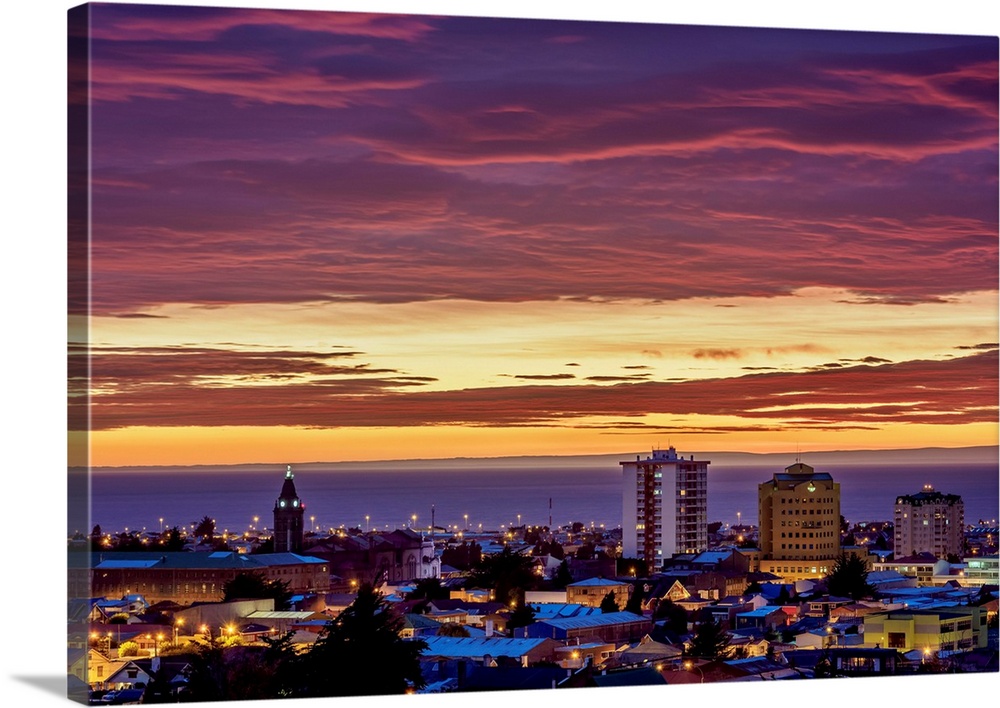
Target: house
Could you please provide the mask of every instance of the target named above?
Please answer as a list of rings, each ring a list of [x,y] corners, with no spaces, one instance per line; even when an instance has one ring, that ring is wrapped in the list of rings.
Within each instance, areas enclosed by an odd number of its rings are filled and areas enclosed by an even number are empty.
[[[493,637],[489,638],[467,637],[432,636],[423,638],[428,647],[421,654],[420,661],[460,660],[485,666],[495,665],[499,657],[506,657],[515,661],[522,666],[528,666],[544,661],[554,661],[556,648],[561,645],[552,639],[543,637],[525,638],[515,638]]]
[[[111,673],[105,683],[107,688],[114,690],[142,688],[150,682],[151,675],[138,664],[134,661],[126,661]]]
[[[578,669],[586,665],[598,667],[607,663],[616,654],[616,647],[615,643],[593,642],[573,644],[555,648],[556,661],[562,668],[573,669]]]
[[[787,616],[780,607],[772,606],[765,606],[760,608],[749,611],[737,613],[735,617],[735,629],[756,628],[763,631],[776,629],[786,625]]]
[[[400,636],[405,639],[423,638],[435,635],[441,626],[441,623],[423,615],[410,613],[403,615],[403,624],[400,632]]]
[[[566,586],[566,592],[565,601],[570,604],[578,604],[590,607],[599,607],[606,596],[611,592],[618,607],[622,608],[627,604],[633,587],[630,582],[612,580],[601,578],[588,578],[590,579],[572,583]]]
[[[87,683],[93,691],[109,688],[108,679],[128,662],[117,658],[111,658],[93,648],[87,649],[68,649],[68,674],[76,677]]]
[[[737,672],[731,680],[735,681],[797,679],[803,678],[802,674],[794,669],[763,656],[753,656],[747,658],[728,660],[723,663]]]
[[[548,637],[567,642],[590,642],[595,641],[610,642],[619,644],[635,642],[647,635],[652,628],[651,619],[629,612],[621,611],[588,616],[546,619],[514,630],[518,636],[531,637]]]
[[[619,652],[617,659],[617,663],[622,666],[629,666],[678,661],[683,657],[683,647],[667,644],[654,640],[647,634],[638,642]]]

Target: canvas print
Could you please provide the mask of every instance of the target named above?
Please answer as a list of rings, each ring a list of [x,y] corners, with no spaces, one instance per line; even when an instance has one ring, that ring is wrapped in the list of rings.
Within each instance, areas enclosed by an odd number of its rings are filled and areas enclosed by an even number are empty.
[[[871,677],[889,683],[935,674],[996,674],[998,590],[998,37],[988,36],[96,3],[69,11],[69,372],[68,685],[71,699],[99,705],[634,686],[657,686],[666,700],[678,685]]]

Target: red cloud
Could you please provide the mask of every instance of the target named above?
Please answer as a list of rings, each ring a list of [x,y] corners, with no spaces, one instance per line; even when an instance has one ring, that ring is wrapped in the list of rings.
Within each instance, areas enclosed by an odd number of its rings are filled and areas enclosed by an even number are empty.
[[[202,352],[153,372],[146,366],[150,358],[131,354],[101,355],[109,361],[96,367],[92,423],[95,430],[132,426],[189,425],[245,425],[317,427],[455,425],[475,426],[572,425],[582,417],[634,418],[649,413],[681,415],[690,414],[742,417],[751,428],[764,419],[784,427],[875,426],[883,422],[956,424],[997,420],[997,351],[943,361],[913,361],[877,366],[860,366],[802,373],[763,373],[733,378],[675,382],[640,382],[611,385],[531,385],[449,391],[404,391],[405,378],[348,367],[333,367],[326,378],[264,386],[233,382],[206,386],[197,375],[220,373],[245,357]],[[279,374],[322,374],[323,369],[306,357],[293,357],[290,369],[283,358],[272,359],[270,371]],[[199,357],[207,360],[193,374],[175,364],[185,364]],[[263,377],[267,370],[243,364],[237,371]]]

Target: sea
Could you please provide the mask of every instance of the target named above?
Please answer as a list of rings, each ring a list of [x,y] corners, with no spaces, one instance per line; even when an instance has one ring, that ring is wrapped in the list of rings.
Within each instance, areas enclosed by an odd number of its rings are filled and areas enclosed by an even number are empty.
[[[616,466],[555,465],[495,466],[468,461],[458,464],[404,467],[315,463],[294,469],[294,484],[305,505],[306,528],[319,531],[347,527],[384,531],[409,526],[490,531],[521,524],[563,526],[574,522],[610,529],[622,524],[621,469]],[[105,531],[158,531],[175,526],[189,527],[207,515],[215,520],[217,530],[238,533],[271,526],[274,504],[286,475],[284,466],[253,465],[246,468],[168,468],[94,469],[89,478],[77,472],[75,490],[71,471],[71,501],[81,499],[71,511],[69,532],[88,532],[97,524]],[[841,512],[850,523],[891,520],[896,496],[918,493],[926,483],[943,492],[963,497],[966,523],[996,526],[999,514],[998,464],[830,465],[817,470],[830,473],[841,486]],[[710,466],[708,477],[708,514],[710,522],[757,524],[757,484],[770,480],[775,467]],[[84,508],[89,494],[89,516]]]

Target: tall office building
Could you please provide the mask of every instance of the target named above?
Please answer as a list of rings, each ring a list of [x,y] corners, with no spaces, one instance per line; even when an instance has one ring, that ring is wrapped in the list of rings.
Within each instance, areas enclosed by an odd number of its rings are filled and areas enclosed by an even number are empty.
[[[293,480],[294,476],[290,464],[287,468],[280,494],[274,505],[274,553],[290,552],[297,553],[302,552],[303,540],[304,504],[297,494]]]
[[[932,485],[926,484],[920,493],[896,497],[894,520],[894,553],[897,558],[928,552],[943,560],[950,555],[962,556],[964,549],[964,504],[960,495],[946,494],[936,491]]]
[[[648,574],[661,569],[665,560],[678,553],[694,553],[706,550],[708,545],[707,520],[707,476],[709,461],[681,458],[677,454],[673,445],[665,451],[655,450],[644,460],[637,456],[635,461],[620,461],[623,472],[623,557],[643,559]]]
[[[761,554],[761,571],[772,573],[789,581],[823,577],[829,573],[841,552],[840,537],[840,485],[834,481],[829,473],[817,473],[812,466],[797,462],[758,486],[759,518],[759,542]]]

